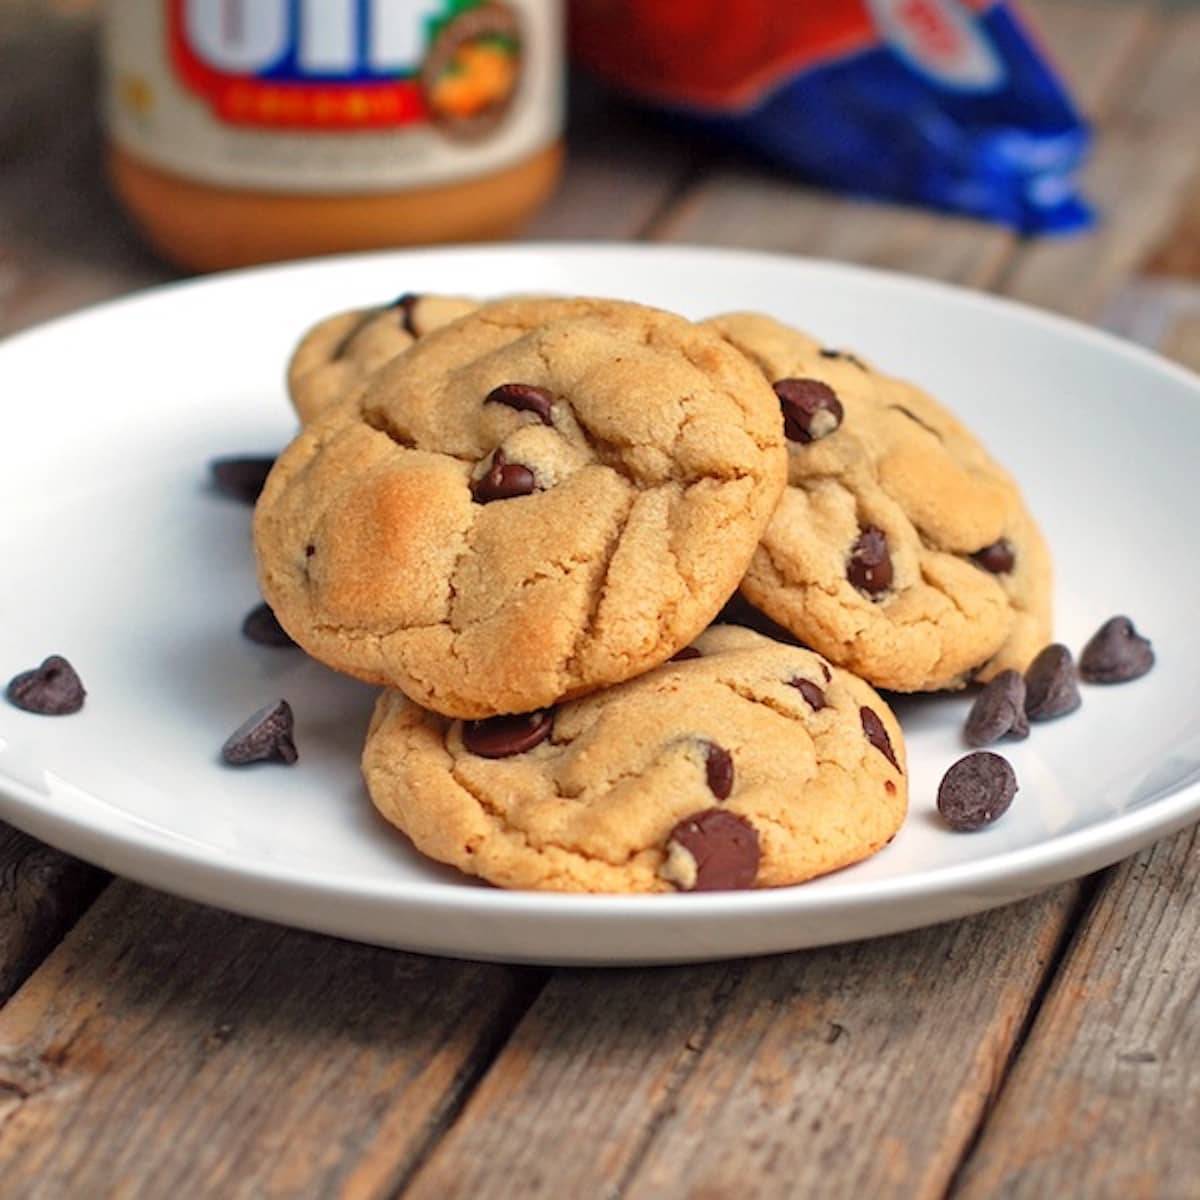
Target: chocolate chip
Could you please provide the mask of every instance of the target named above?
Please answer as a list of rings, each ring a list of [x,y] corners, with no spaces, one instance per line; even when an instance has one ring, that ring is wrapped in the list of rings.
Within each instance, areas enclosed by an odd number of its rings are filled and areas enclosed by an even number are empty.
[[[881,752],[896,769],[900,770],[888,733],[881,719],[875,711],[867,707],[860,707],[860,718],[863,730],[868,740],[875,748]]]
[[[553,711],[543,710],[528,714],[504,715],[481,720],[463,722],[462,743],[471,754],[490,759],[506,758],[526,752],[547,739],[553,729]]]
[[[1088,682],[1105,684],[1129,681],[1146,674],[1155,663],[1155,655],[1150,641],[1139,634],[1130,619],[1124,616],[1115,616],[1106,621],[1084,647],[1079,662],[1079,675]]]
[[[244,765],[256,762],[274,760],[290,765],[297,761],[298,753],[293,739],[294,721],[292,709],[286,700],[281,699],[260,709],[243,722],[226,741],[222,748],[222,757],[229,765]]]
[[[531,470],[523,465],[508,462],[502,450],[497,449],[493,456],[491,465],[485,474],[472,482],[471,493],[474,500],[482,504],[528,495],[536,491],[536,480]]]
[[[718,800],[726,800],[731,793],[734,779],[734,766],[732,757],[729,751],[716,743],[709,741],[706,745],[706,777],[709,788]]]
[[[874,526],[865,526],[852,548],[847,565],[847,576],[850,584],[871,596],[876,596],[885,592],[891,587],[894,575],[887,539],[883,531]]]
[[[834,348],[823,347],[819,351],[820,356],[826,359],[848,361],[862,370],[866,371],[868,369],[861,359],[852,353]]]
[[[402,326],[407,333],[414,337],[419,336],[414,323],[415,309],[421,298],[419,294],[407,292],[397,297],[388,307],[399,310],[401,314]]]
[[[758,832],[746,819],[725,809],[713,808],[695,814],[679,822],[670,833],[667,842],[667,858],[661,873],[681,890],[692,891],[737,890],[753,887],[761,856]]]
[[[965,723],[964,734],[966,743],[973,747],[982,747],[993,743],[1006,736],[1020,741],[1029,736],[1029,721],[1025,711],[1026,689],[1024,676],[1012,669],[1003,671],[991,680],[977,696]]]
[[[786,378],[774,382],[773,388],[780,401],[784,419],[785,436],[789,439],[804,445],[831,434],[841,425],[844,415],[843,406],[832,388],[819,380],[808,378]]]
[[[306,559],[313,557],[316,551],[315,544],[309,543],[305,545],[304,553]]]
[[[268,475],[275,462],[274,457],[258,456],[216,458],[210,462],[210,469],[215,486],[220,493],[247,504],[254,504],[260,495]]]
[[[9,683],[5,695],[16,706],[31,713],[54,716],[74,714],[82,708],[86,693],[78,674],[66,659],[57,655],[50,655],[37,667],[17,674]]]
[[[825,693],[819,686],[802,677],[795,677],[789,681],[789,685],[797,689],[812,709],[817,712],[826,707]]]
[[[253,609],[247,614],[242,623],[242,633],[249,640],[262,645],[274,647],[292,647],[297,644],[283,628],[269,606],[264,602]]]
[[[832,682],[832,676],[831,671],[827,663],[822,660],[818,664],[822,672],[826,683]]]
[[[1007,539],[1002,538],[992,544],[985,547],[971,555],[972,561],[985,570],[994,574],[1007,574],[1011,572],[1015,564],[1015,552],[1013,546]]]
[[[1007,811],[1018,789],[1015,773],[1007,760],[991,751],[976,751],[956,762],[946,773],[939,787],[937,801],[939,813],[953,830],[966,832],[975,831],[995,821]]]
[[[702,657],[701,652],[693,646],[685,646],[672,656],[668,661],[673,662],[679,662],[692,660]]]
[[[553,394],[546,389],[525,383],[506,383],[492,389],[485,398],[485,403],[499,403],[519,411],[533,412],[544,425],[552,425],[552,414]]]
[[[1068,648],[1060,644],[1052,644],[1039,653],[1025,674],[1026,693],[1025,710],[1031,721],[1045,721],[1065,715],[1077,709],[1081,703],[1073,660]]]

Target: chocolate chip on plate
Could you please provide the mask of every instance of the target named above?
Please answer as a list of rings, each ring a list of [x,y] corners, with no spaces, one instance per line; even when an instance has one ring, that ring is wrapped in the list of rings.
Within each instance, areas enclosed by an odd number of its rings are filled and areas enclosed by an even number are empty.
[[[937,804],[939,812],[948,825],[956,831],[971,832],[991,824],[1007,811],[1018,789],[1018,783],[1012,767],[1006,759],[990,751],[976,751],[959,760],[946,773],[938,789]]]
[[[826,700],[824,691],[817,685],[808,680],[798,676],[788,681],[789,685],[797,689],[811,708],[816,712],[826,707]]]
[[[525,383],[506,383],[492,389],[485,398],[485,403],[499,403],[519,411],[526,411],[534,413],[544,425],[552,425],[552,416],[553,394],[546,389]]]
[[[464,721],[462,729],[463,744],[470,753],[489,759],[505,758],[526,752],[539,744],[549,736],[553,727],[553,711],[542,710],[528,714],[503,715],[476,721]]]
[[[222,747],[222,757],[227,764],[238,766],[263,761],[278,761],[290,766],[297,761],[298,755],[294,740],[294,719],[292,709],[286,700],[280,699],[256,711],[231,734]]]
[[[292,647],[297,644],[283,628],[269,605],[264,602],[258,605],[247,614],[242,623],[242,633],[249,640],[262,645],[274,647]]]
[[[706,777],[707,783],[714,796],[719,800],[726,800],[731,793],[734,779],[734,766],[732,757],[729,751],[715,742],[707,741],[706,746]]]
[[[889,736],[881,719],[875,711],[867,707],[860,707],[860,719],[864,733],[870,743],[886,757],[893,767],[900,770]]]
[[[970,556],[974,563],[989,572],[995,574],[1010,574],[1015,564],[1015,552],[1011,543],[1004,537],[981,549]]]
[[[772,387],[780,401],[784,419],[785,434],[788,439],[803,444],[807,444],[833,433],[841,424],[844,417],[843,407],[835,392],[824,382],[809,378],[784,378],[775,382]]]
[[[210,462],[210,469],[215,486],[220,493],[247,504],[254,504],[260,495],[268,475],[275,462],[273,457],[262,456],[219,457]]]
[[[471,483],[471,493],[476,502],[483,504],[528,495],[536,491],[536,480],[531,470],[521,464],[509,463],[502,450],[496,449],[491,464],[486,473]]]
[[[1080,707],[1081,701],[1074,664],[1069,649],[1061,644],[1052,644],[1041,651],[1025,673],[1026,692],[1025,711],[1031,721],[1045,721],[1065,715]]]
[[[51,716],[68,715],[78,712],[82,708],[86,693],[78,674],[66,659],[57,655],[50,655],[37,667],[20,673],[11,679],[6,690],[6,696],[15,706],[32,713]]]
[[[964,729],[965,742],[971,747],[988,746],[1006,736],[1020,741],[1029,735],[1029,720],[1025,710],[1026,692],[1025,678],[1017,671],[1009,669],[1001,672],[990,681],[977,696],[968,715]]]
[[[660,871],[661,875],[681,891],[739,890],[753,887],[761,857],[758,832],[748,820],[725,809],[713,808],[695,814],[681,821],[672,829],[666,844],[667,857]]]
[[[1079,674],[1087,682],[1104,684],[1126,682],[1146,674],[1155,664],[1155,655],[1150,641],[1138,633],[1131,620],[1124,616],[1114,616],[1104,623],[1084,647],[1079,660]]]
[[[847,565],[847,578],[854,587],[873,597],[886,592],[892,585],[894,574],[886,535],[876,526],[865,526],[851,549]]]

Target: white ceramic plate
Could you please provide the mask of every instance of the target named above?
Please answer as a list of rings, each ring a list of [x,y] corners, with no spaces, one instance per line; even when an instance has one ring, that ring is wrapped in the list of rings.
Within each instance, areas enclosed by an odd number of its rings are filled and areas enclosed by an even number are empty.
[[[77,717],[34,717],[0,702],[0,816],[56,846],[151,885],[240,912],[362,940],[440,954],[538,962],[661,962],[760,954],[888,933],[981,911],[1112,862],[1200,817],[1200,563],[1195,458],[1200,441],[1200,382],[1141,350],[1067,321],[942,285],[829,263],[688,248],[553,245],[386,254],[267,269],[170,287],[56,322],[0,345],[0,391],[9,423],[0,442],[0,549],[3,553],[0,682],[54,651],[74,661],[90,693]],[[971,424],[1021,480],[1057,555],[1059,637],[1077,649],[1106,616],[1127,611],[1155,641],[1160,665],[1126,687],[1087,688],[1082,711],[1006,748],[1022,784],[1012,810],[989,831],[957,836],[938,824],[933,798],[943,771],[959,755],[963,697],[902,701],[912,775],[912,813],[896,841],[871,861],[798,888],[730,894],[621,897],[499,892],[423,860],[371,810],[358,776],[358,758],[373,693],[292,652],[252,646],[239,635],[240,618],[258,600],[249,544],[249,510],[208,490],[206,461],[224,453],[275,452],[294,430],[281,379],[286,354],[301,328],[332,309],[381,300],[406,289],[478,294],[541,290],[631,297],[696,316],[744,306],[766,310],[928,386]],[[280,695],[296,709],[300,766],[230,770],[217,762],[222,740],[251,710]]]

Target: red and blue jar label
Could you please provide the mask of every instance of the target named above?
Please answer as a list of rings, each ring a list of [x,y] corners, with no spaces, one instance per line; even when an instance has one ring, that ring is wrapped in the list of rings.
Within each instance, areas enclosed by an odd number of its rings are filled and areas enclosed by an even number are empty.
[[[559,0],[156,0],[110,0],[106,33],[109,128],[120,145],[190,177],[251,186],[303,186],[332,191],[447,181],[506,165],[554,141],[561,127],[561,17]]]

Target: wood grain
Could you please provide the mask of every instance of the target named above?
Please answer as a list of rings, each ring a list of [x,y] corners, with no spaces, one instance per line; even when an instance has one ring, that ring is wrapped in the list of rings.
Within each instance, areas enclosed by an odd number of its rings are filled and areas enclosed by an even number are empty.
[[[101,1196],[143,1197],[388,1196],[439,1131],[525,1003],[537,973],[422,958],[290,931],[216,912],[119,882],[113,885],[0,1014],[0,1150],[5,1195],[28,1197]]]
[[[993,1115],[953,1194],[963,1200],[1003,1197],[1079,1196],[1136,1200],[1196,1195],[1200,1168],[1200,1098],[1195,1071],[1200,1058],[1200,1008],[1195,1001],[1200,973],[1200,831],[1194,828],[1156,846],[1117,868],[1063,964]]]
[[[1,1006],[72,925],[104,886],[107,876],[99,870],[56,851],[10,827],[0,824],[0,1002]]]
[[[1101,223],[1097,231],[1083,238],[1043,241],[1031,246],[1014,264],[1003,288],[1012,296],[1039,305],[1050,305],[1077,317],[1095,317],[1134,271],[1143,265],[1178,219],[1187,203],[1187,185],[1200,167],[1200,140],[1197,136],[1197,98],[1200,94],[1200,11],[1174,12],[1160,17],[1148,52],[1138,56],[1133,94],[1106,125],[1085,178],[1088,193],[1100,207]],[[1063,296],[1063,280],[1071,280],[1071,295]]]
[[[917,934],[746,963],[642,972],[559,972],[551,980],[450,1131],[404,1194],[407,1200],[459,1197],[549,1196],[940,1197],[986,1103],[1001,1079],[1016,1034],[1070,916],[1072,890],[1061,890],[1006,910]]]

